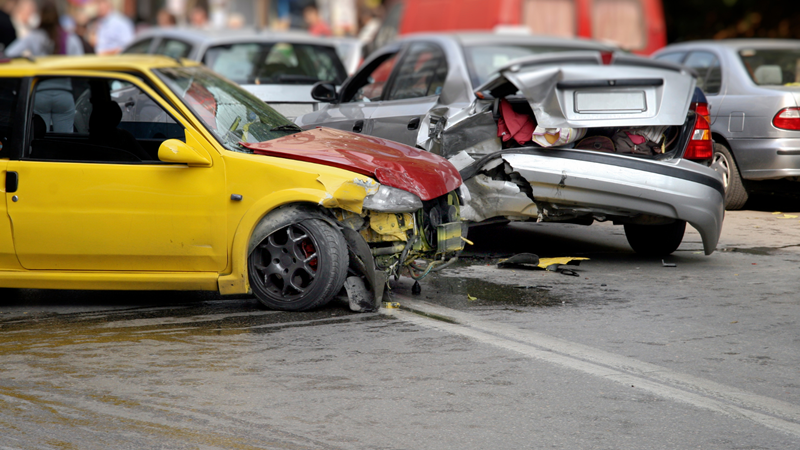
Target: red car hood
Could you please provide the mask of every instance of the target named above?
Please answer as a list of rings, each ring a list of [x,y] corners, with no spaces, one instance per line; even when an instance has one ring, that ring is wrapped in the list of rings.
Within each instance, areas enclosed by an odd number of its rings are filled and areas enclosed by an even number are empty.
[[[439,156],[388,140],[327,128],[317,128],[307,131],[260,143],[242,143],[257,154],[286,158],[327,165],[352,171],[375,178],[382,184],[404,190],[415,194],[423,200],[431,200],[452,191],[460,186],[461,180],[459,173],[451,163]]]

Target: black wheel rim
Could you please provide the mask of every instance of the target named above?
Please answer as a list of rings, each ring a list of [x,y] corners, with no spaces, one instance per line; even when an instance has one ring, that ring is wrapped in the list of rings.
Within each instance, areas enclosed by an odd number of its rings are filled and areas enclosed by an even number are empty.
[[[301,297],[313,286],[319,269],[318,244],[313,235],[303,226],[299,224],[294,224],[274,232],[261,242],[254,250],[252,256],[253,260],[254,278],[261,288],[277,299],[284,301],[291,301]]]

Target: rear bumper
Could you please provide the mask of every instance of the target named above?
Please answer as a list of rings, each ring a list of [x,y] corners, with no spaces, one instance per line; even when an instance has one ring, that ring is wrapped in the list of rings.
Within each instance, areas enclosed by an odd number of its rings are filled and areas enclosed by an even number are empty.
[[[556,217],[563,212],[611,218],[633,218],[645,216],[684,220],[696,228],[702,237],[705,254],[712,254],[718,242],[724,216],[724,190],[720,176],[711,169],[686,160],[656,161],[620,155],[571,150],[528,148],[509,150],[496,154],[509,165],[513,173],[518,173],[529,183],[533,200],[526,205],[522,198],[522,193],[512,196],[506,206],[497,206],[503,215],[547,218],[551,214]],[[483,160],[461,171],[472,197],[480,197],[483,192],[471,192],[477,181],[469,180],[480,171],[479,165],[493,164],[492,160]],[[502,204],[502,199],[475,198],[472,203]],[[516,209],[516,214],[508,214]]]
[[[730,140],[729,143],[742,177],[746,179],[755,180],[776,179],[800,176],[800,138],[786,138],[782,139],[740,139]]]

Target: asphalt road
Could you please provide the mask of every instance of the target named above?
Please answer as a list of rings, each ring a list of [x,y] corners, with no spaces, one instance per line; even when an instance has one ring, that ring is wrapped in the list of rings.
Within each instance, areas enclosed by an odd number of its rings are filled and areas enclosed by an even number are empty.
[[[310,313],[294,314],[263,310],[252,298],[221,298],[206,293],[34,291],[4,292],[0,304],[0,449],[128,448],[277,449],[543,449],[787,449],[800,448],[800,298],[797,293],[800,264],[800,215],[792,202],[783,202],[780,215],[769,197],[752,210],[728,213],[717,253],[702,255],[699,236],[691,229],[679,250],[666,260],[638,257],[628,249],[621,228],[601,223],[590,227],[544,224],[516,224],[475,228],[469,234],[476,244],[458,265],[424,281],[421,296],[411,295],[411,283],[404,279],[394,290],[402,309],[355,315],[339,302]],[[587,256],[572,276],[554,272],[496,268],[498,258],[523,251],[545,256]]]

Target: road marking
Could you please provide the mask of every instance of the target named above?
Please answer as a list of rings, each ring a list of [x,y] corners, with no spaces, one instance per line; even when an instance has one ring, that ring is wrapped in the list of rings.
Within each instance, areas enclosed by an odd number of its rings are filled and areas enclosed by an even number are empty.
[[[652,394],[723,414],[730,417],[744,418],[776,430],[800,437],[800,407],[790,403],[759,395],[690,375],[672,371],[666,368],[543,334],[509,325],[482,320],[468,313],[405,298],[399,298],[402,309],[381,309],[384,314],[427,327],[471,338],[478,341],[605,379],[652,393]]]

